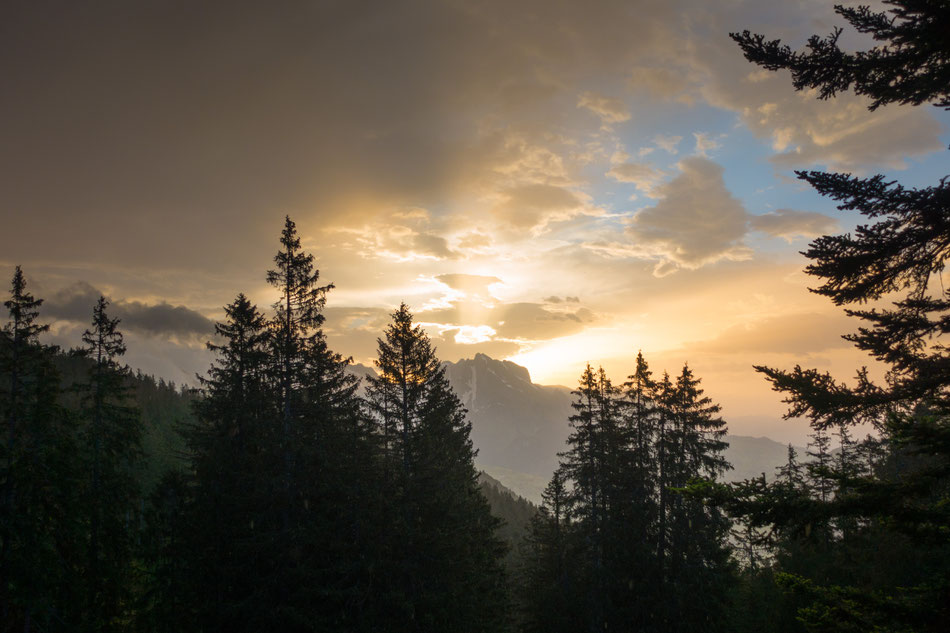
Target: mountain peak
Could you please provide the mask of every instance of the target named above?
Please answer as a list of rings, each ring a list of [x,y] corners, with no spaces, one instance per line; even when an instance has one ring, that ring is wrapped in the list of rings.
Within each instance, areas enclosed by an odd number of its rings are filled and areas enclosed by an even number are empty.
[[[511,361],[494,359],[483,353],[476,353],[473,359],[460,359],[455,365],[464,366],[471,364],[477,367],[486,369],[500,377],[502,376],[529,384],[533,384],[528,369]]]

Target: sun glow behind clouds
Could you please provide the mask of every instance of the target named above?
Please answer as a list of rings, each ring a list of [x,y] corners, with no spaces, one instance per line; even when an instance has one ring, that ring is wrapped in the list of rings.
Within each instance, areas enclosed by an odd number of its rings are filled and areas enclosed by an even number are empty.
[[[528,350],[509,357],[506,359],[528,368],[532,381],[539,384],[559,384],[573,387],[587,362],[595,367],[605,359],[621,356],[635,358],[638,346],[643,346],[646,341],[640,332],[622,327],[610,327],[608,328],[590,328],[574,335],[541,342],[533,346]],[[619,374],[612,380],[623,382]]]
[[[486,325],[480,326],[461,326],[455,335],[454,339],[456,343],[465,344],[475,344],[490,341],[497,331],[491,327]]]

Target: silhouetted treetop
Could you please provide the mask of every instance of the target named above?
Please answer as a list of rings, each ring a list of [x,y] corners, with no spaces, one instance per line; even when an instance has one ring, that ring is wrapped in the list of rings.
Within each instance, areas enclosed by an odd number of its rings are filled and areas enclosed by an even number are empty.
[[[919,105],[928,102],[945,109],[950,108],[950,4],[944,0],[884,0],[893,8],[880,12],[872,11],[868,6],[848,7],[836,5],[835,10],[858,32],[870,35],[881,44],[868,50],[851,53],[843,51],[837,44],[843,29],[837,27],[826,37],[814,35],[808,39],[807,52],[796,52],[779,40],[767,40],[764,35],[754,34],[747,30],[729,35],[739,44],[748,60],[770,70],[789,69],[796,89],[817,88],[821,99],[829,99],[848,89],[872,99],[871,110],[892,103]]]
[[[932,276],[942,271],[950,251],[950,216],[945,212],[950,206],[950,188],[945,177],[937,186],[920,189],[908,189],[879,175],[865,180],[845,174],[832,174],[816,172],[797,172],[800,177],[810,183],[820,194],[841,202],[838,209],[857,211],[869,218],[881,218],[876,224],[857,226],[854,237],[850,234],[826,236],[816,239],[803,254],[814,262],[805,269],[809,274],[826,279],[814,292],[830,297],[838,305],[876,299],[889,292],[907,289],[910,296],[919,299],[924,297]]]

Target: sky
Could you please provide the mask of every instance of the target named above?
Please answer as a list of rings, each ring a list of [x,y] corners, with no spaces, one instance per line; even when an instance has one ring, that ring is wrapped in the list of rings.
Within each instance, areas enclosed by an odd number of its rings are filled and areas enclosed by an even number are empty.
[[[326,305],[326,329],[332,348],[369,366],[390,312],[406,301],[446,361],[483,354],[525,365],[536,383],[574,386],[586,363],[604,366],[616,384],[624,382],[640,349],[655,372],[677,373],[688,362],[735,433],[804,443],[808,423],[780,420],[785,406],[752,365],[817,367],[845,380],[870,361],[840,337],[857,327],[826,299],[810,293],[802,252],[817,235],[852,230],[858,221],[795,178],[794,169],[886,175],[909,186],[928,186],[947,173],[950,116],[934,107],[889,106],[869,113],[866,100],[847,94],[826,102],[793,90],[787,72],[769,73],[745,61],[728,33],[748,29],[802,48],[808,36],[843,24],[827,2],[808,0],[719,0],[607,1],[525,0],[208,2],[156,1],[78,3],[10,0],[0,6],[0,274],[21,264],[57,344],[76,345],[100,293],[108,297],[126,335],[128,364],[182,384],[207,368],[211,325],[240,291],[265,308],[276,298],[266,281],[285,216],[291,216],[331,290]],[[845,32],[844,47],[867,47],[861,36]]]

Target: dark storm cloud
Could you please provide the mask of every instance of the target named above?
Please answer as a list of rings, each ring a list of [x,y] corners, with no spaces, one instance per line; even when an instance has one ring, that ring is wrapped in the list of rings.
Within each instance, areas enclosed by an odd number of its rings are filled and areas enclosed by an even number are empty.
[[[114,264],[123,261],[214,267],[247,265],[249,247],[264,256],[271,244],[258,238],[289,212],[300,221],[352,217],[354,200],[422,204],[445,199],[458,186],[489,173],[492,154],[504,149],[503,134],[483,133],[482,120],[491,115],[501,131],[542,117],[577,116],[536,107],[562,94],[575,98],[574,83],[594,69],[617,69],[665,36],[656,23],[631,19],[629,2],[606,2],[590,7],[570,2],[315,2],[293,1],[270,5],[247,1],[195,3],[139,0],[135,2],[9,2],[0,9],[0,133],[4,147],[0,157],[0,210],[8,221],[0,246],[11,259],[27,261],[32,243],[55,243],[61,259]],[[646,2],[637,10],[655,20],[667,10],[664,3]],[[423,239],[419,246],[438,256],[450,256],[445,244]]]
[[[120,330],[132,331],[155,336],[197,337],[210,336],[213,332],[213,323],[203,315],[184,306],[177,306],[162,302],[154,304],[148,304],[137,301],[126,301],[118,300],[111,303],[106,312],[112,317],[120,319]],[[61,290],[46,299],[43,305],[43,315],[54,319],[74,322],[82,324],[91,322],[93,308],[102,293],[88,283],[80,282]]]

